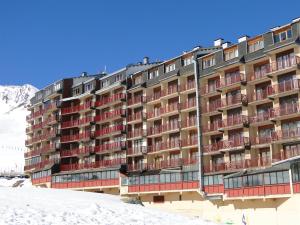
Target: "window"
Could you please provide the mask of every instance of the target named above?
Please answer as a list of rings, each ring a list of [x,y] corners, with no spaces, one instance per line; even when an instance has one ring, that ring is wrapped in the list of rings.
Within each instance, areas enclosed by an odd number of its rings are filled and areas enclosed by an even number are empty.
[[[85,84],[85,91],[89,91],[93,89],[93,84],[91,83],[87,83],[89,84]]]
[[[232,48],[224,51],[224,55],[225,61],[227,61],[234,58],[238,57],[238,48],[236,47],[234,48]]]
[[[165,73],[167,73],[175,70],[176,66],[175,68],[175,63],[171,63],[173,64],[165,65]]]
[[[102,82],[102,86],[103,88],[108,86],[109,84],[109,80],[107,79],[108,80],[103,80]]]
[[[133,83],[134,85],[139,84],[142,82],[142,76],[140,75],[133,78]]]
[[[292,32],[290,27],[289,29],[282,31],[278,31],[273,33],[274,40],[274,44],[275,43],[281,42],[288,39],[292,37]]]
[[[184,58],[183,61],[183,66],[186,66],[192,64],[193,60],[192,62],[193,58],[192,56],[190,57]]]
[[[74,91],[74,95],[76,95],[80,94],[80,88],[75,88]]]
[[[264,47],[264,40],[263,42],[262,38],[258,38],[260,39],[256,39],[252,41],[249,41],[248,44],[248,52],[251,53],[261,49]]]
[[[122,74],[117,74],[115,77],[115,82],[117,82],[121,80],[122,78]]]
[[[152,70],[154,71],[150,71],[148,75],[148,79],[152,79],[159,76],[159,74],[158,70]]]
[[[58,83],[54,85],[54,91],[57,91],[61,89],[61,83]]]
[[[211,67],[215,65],[215,58],[213,55],[212,57],[206,58],[203,59],[203,66],[202,64],[203,68],[204,69]]]

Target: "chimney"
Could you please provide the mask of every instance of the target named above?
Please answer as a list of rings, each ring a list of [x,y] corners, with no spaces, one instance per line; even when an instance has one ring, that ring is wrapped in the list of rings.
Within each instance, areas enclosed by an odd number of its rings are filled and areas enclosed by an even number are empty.
[[[243,35],[245,36],[240,36],[242,37],[238,38],[238,43],[240,43],[247,40],[249,37],[248,35]]]
[[[145,56],[143,59],[143,63],[144,65],[149,64],[149,57]]]
[[[83,77],[87,76],[87,72],[82,72],[81,75],[81,77]]]
[[[222,47],[223,49],[229,47],[231,43],[232,42],[226,41],[228,42],[224,42],[222,45]]]
[[[223,38],[218,38],[220,39],[216,39],[214,42],[214,47],[218,47],[222,45],[224,40]]]

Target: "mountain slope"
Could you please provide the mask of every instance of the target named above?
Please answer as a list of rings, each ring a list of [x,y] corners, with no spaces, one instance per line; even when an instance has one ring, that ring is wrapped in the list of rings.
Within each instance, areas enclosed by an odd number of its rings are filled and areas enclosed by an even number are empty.
[[[18,171],[23,170],[24,160],[23,156],[25,147],[24,143],[26,137],[25,133],[26,123],[26,115],[28,114],[28,110],[26,108],[37,89],[29,84],[21,86],[0,86],[0,172],[13,170]]]

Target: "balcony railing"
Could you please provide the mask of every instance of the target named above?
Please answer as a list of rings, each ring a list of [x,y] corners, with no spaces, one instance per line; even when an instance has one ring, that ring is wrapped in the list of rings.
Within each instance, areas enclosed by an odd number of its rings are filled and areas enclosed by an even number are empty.
[[[109,151],[112,151],[121,150],[121,149],[126,147],[126,143],[122,141],[118,142],[115,142],[107,143],[100,145],[96,146],[95,148],[95,152],[98,153]]]
[[[147,97],[147,102],[155,101],[160,99],[162,96],[162,92],[160,91],[158,92],[153,93],[155,94],[149,95]]]
[[[80,110],[80,105],[76,105],[76,106],[67,107],[63,107],[61,110],[62,115],[67,114],[78,113]]]
[[[100,137],[104,135],[112,134],[112,133],[125,131],[126,128],[125,125],[115,125],[115,126],[104,128],[105,129],[96,130],[95,135],[95,136]]]
[[[197,137],[190,137],[192,138],[185,139],[181,141],[181,146],[183,147],[187,147],[191,146],[198,145],[198,141]]]
[[[172,131],[180,129],[180,124],[177,120],[177,122],[172,122],[164,124],[160,127],[162,127],[162,132],[165,132]]]
[[[274,95],[290,91],[299,90],[300,85],[300,81],[298,79],[294,79],[292,80],[284,81],[272,86],[268,86],[267,93],[268,91],[268,95]]]
[[[262,112],[250,117],[249,116],[249,121],[251,124],[255,123],[259,123],[267,121],[271,119],[272,118],[274,118],[275,114],[273,109],[271,108],[272,109],[265,111],[267,112]]]
[[[267,135],[265,136],[261,136],[251,137],[250,142],[251,140],[251,145],[256,145],[265,144],[269,143],[269,145],[272,141],[273,140],[272,135],[267,136]]]
[[[61,127],[61,128],[65,128],[78,127],[79,123],[79,119],[75,120],[73,120],[62,122]]]
[[[104,168],[108,167],[119,166],[126,163],[126,158],[115,158],[117,159],[105,160],[98,161],[92,162],[83,163],[65,164],[61,164],[60,167],[61,171],[65,171],[78,170],[85,169],[100,168]]]
[[[246,81],[245,76],[243,73],[240,73],[238,72],[233,75],[227,77],[220,80],[220,84],[221,82],[220,88],[223,88],[231,85],[236,84],[243,81]]]
[[[277,131],[273,132],[272,136],[273,140],[273,141],[282,140],[297,138],[299,138],[300,136],[300,128],[296,128],[292,129],[284,129]]]
[[[87,116],[89,117],[84,117],[80,119],[79,120],[79,125],[90,124],[88,123],[94,122],[94,117],[92,116]]]
[[[97,122],[104,121],[109,119],[113,119],[117,117],[119,117],[126,114],[126,110],[124,109],[118,109],[114,110],[110,112],[105,112],[105,113],[101,115],[97,115],[95,118],[96,123]]]
[[[178,85],[174,86],[176,85],[172,86],[170,86],[165,90],[160,91],[162,92],[161,98],[162,97],[163,97],[176,93],[178,93],[179,89],[180,91],[180,86]]]
[[[153,118],[160,117],[162,113],[160,112],[162,112],[161,108],[153,110],[151,112],[147,112],[147,119],[152,119]]]
[[[298,56],[294,56],[292,57],[288,57],[287,59],[280,61],[279,60],[271,63],[272,72],[274,72],[282,70],[287,69],[294,66],[298,64],[300,64],[300,58]]]
[[[273,153],[272,160],[273,163],[276,162],[284,160],[295,157],[300,156],[300,149],[297,144],[297,147],[292,149],[285,149],[284,151],[274,154]]]
[[[145,146],[136,146],[128,148],[127,153],[127,155],[138,155],[147,153],[147,147]]]
[[[163,108],[161,108],[161,113],[162,115],[165,114],[178,111],[180,108],[180,107],[179,103],[174,103],[172,104],[167,105]]]
[[[89,109],[94,106],[94,102],[92,101],[86,101],[88,102],[84,102],[84,103],[80,105],[80,110],[85,110]]]
[[[230,97],[226,97],[225,99],[222,99],[222,107],[227,107],[232,106],[234,105],[243,103],[243,101],[247,101],[247,96],[242,94],[238,94]]]
[[[224,123],[223,124],[222,120],[217,120],[219,121],[214,121],[214,122],[202,127],[203,134],[204,133],[206,133],[216,131],[223,127]]]
[[[98,107],[113,103],[121,100],[126,99],[126,94],[124,93],[117,93],[119,94],[115,94],[109,97],[105,97],[95,102],[95,107]]]
[[[269,90],[265,89],[261,91],[256,91],[254,94],[250,95],[249,101],[251,102],[260,101],[264,100],[268,98],[268,91]]]
[[[127,137],[128,138],[135,138],[140,137],[148,135],[147,134],[146,130],[142,129],[136,129],[132,131],[130,131],[128,132]]]
[[[144,118],[145,118],[145,116],[143,112],[136,112],[138,113],[134,113],[128,116],[127,121],[128,119],[128,122],[136,121],[141,120]]]
[[[181,93],[182,92],[194,89],[196,85],[195,86],[195,81],[193,80],[192,82],[190,81],[185,84],[186,85],[181,85],[180,88]]]
[[[59,159],[52,159],[50,160],[44,160],[38,163],[29,165],[25,165],[24,168],[25,171],[33,169],[41,169],[47,166],[52,164],[59,163]]]
[[[185,120],[181,121],[181,128],[183,128],[192,127],[197,125],[197,121],[196,117],[187,117]]]
[[[137,104],[145,103],[146,101],[146,97],[144,96],[136,96],[130,99],[128,99],[128,106],[134,105]]]
[[[158,126],[157,124],[156,126],[148,128],[147,130],[147,134],[148,136],[153,135],[161,134],[162,130],[162,126],[160,125]]]
[[[181,147],[181,143],[180,140],[173,140],[175,141],[163,142],[157,143],[151,146],[148,146],[148,152],[157,152],[163,150],[167,150],[176,148],[180,148]]]
[[[215,92],[219,89],[221,85],[220,80],[216,80],[214,85],[206,85],[201,88],[201,94],[203,95],[210,94]]]
[[[227,149],[239,147],[244,147],[250,144],[249,139],[248,137],[239,137],[235,138],[227,140],[223,140],[223,144],[222,149]]]
[[[203,148],[203,153],[213,153],[218,151],[222,149],[223,147],[223,143],[224,142],[220,141],[219,142],[207,145],[204,145]]]
[[[258,70],[254,72],[250,73],[248,73],[248,75],[247,80],[250,81],[258,80],[263,78],[267,76],[271,71],[271,69],[270,64],[266,64],[265,66],[264,64],[264,69]]]
[[[228,127],[240,125],[247,124],[249,121],[247,116],[242,115],[239,115],[235,116],[228,116],[227,119],[223,119],[222,121],[223,125],[221,126],[225,127]]]
[[[219,99],[208,103],[208,105],[204,104],[206,105],[202,105],[201,110],[202,108],[202,113],[209,113],[217,111],[218,109],[222,107],[222,103],[221,99]]]
[[[80,135],[79,134],[75,134],[73,135],[63,135],[61,138],[61,142],[67,142],[78,141],[80,139]]]
[[[299,113],[300,111],[300,107],[298,103],[285,103],[287,104],[282,104],[279,108],[275,108],[274,111],[276,117],[289,115],[292,114]]]
[[[180,109],[183,110],[192,108],[196,107],[196,99],[188,99],[186,102],[182,103],[180,103]]]

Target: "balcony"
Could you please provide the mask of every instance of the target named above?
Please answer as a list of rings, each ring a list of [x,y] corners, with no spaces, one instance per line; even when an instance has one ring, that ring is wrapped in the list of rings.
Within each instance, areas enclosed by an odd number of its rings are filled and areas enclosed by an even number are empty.
[[[134,129],[133,131],[129,131],[127,134],[127,139],[134,139],[141,138],[147,135],[147,134],[146,130],[142,129]]]
[[[39,156],[41,154],[42,150],[43,149],[38,148],[40,149],[36,149],[25,152],[24,155],[25,158],[29,158],[35,156]]]
[[[222,99],[222,103],[221,110],[226,110],[237,107],[241,106],[243,103],[243,105],[247,105],[248,104],[248,100],[246,95],[240,94],[230,97],[226,97],[226,99]]]
[[[56,110],[61,104],[59,101],[55,101],[57,102],[53,102],[44,106],[44,113],[50,111]]]
[[[178,85],[174,86],[176,85],[172,86],[170,86],[164,90],[161,91],[161,98],[168,98],[178,95],[180,88],[180,86]]]
[[[197,105],[196,100],[197,99],[188,99],[186,102],[182,103],[180,103],[180,107],[181,111],[190,111],[195,110]]]
[[[161,114],[162,116],[166,116],[171,114],[175,114],[179,113],[180,104],[178,103],[175,103],[167,105],[165,107],[161,108]]]
[[[190,129],[195,129],[197,125],[197,121],[196,117],[187,117],[185,120],[181,121],[181,128],[185,130]]]
[[[207,145],[204,145],[203,148],[203,153],[206,154],[212,154],[219,153],[219,149],[220,151],[223,147],[223,141],[219,141],[219,142]]]
[[[154,103],[158,101],[159,101],[162,96],[162,92],[160,91],[158,92],[153,93],[155,94],[149,95],[147,97],[147,103]]]
[[[216,120],[218,121],[214,121],[214,122],[209,124],[205,126],[202,126],[202,132],[207,135],[216,134],[214,133],[219,133],[220,129],[223,128],[224,123],[223,122],[222,120]]]
[[[186,85],[181,85],[180,88],[180,92],[188,93],[194,91],[195,91],[196,85],[195,80],[191,81],[193,82],[190,81],[185,84]]]
[[[220,80],[220,87],[218,89],[222,90],[226,89],[231,88],[234,86],[239,86],[241,83],[246,82],[246,78],[244,74],[239,72],[235,73],[233,76],[229,76],[226,78],[224,78]]]
[[[300,136],[300,128],[297,128],[293,129],[288,129],[276,131],[272,134],[273,141],[276,142],[281,143],[285,142],[294,141],[298,140]]]
[[[147,147],[145,146],[134,146],[136,147],[132,147],[128,148],[127,152],[127,156],[140,156],[138,155],[146,154],[147,152]]]
[[[61,127],[63,129],[78,127],[79,125],[79,119],[75,120],[73,120],[62,122]]]
[[[92,116],[86,116],[88,117],[84,117],[80,119],[79,120],[79,126],[83,126],[90,125],[90,123],[94,122],[94,117]]]
[[[263,82],[261,81],[267,80],[269,79],[267,75],[271,72],[271,68],[270,64],[266,64],[268,65],[265,65],[265,69],[262,69],[255,72],[249,73],[248,72],[247,81],[252,84],[259,82]]]
[[[122,141],[118,142],[116,142],[106,143],[95,147],[95,153],[105,153],[115,151],[119,151],[125,148],[126,148],[126,143]]]
[[[79,112],[81,109],[80,110],[80,105],[75,105],[77,106],[67,107],[63,107],[61,110],[61,114],[64,115],[70,114],[79,113]]]
[[[82,163],[66,164],[61,164],[60,167],[61,171],[68,171],[85,169],[100,168],[107,168],[119,166],[126,163],[126,158],[118,158],[114,159],[108,160],[103,160],[99,161]]]
[[[33,114],[33,118],[35,118],[39,117],[43,115],[44,111],[45,110],[41,109],[39,110],[34,112]]]
[[[266,89],[262,91],[256,91],[256,92],[252,94],[248,97],[249,105],[255,105],[262,104],[268,102],[270,102],[270,99],[268,97],[268,90]]]
[[[275,117],[275,114],[273,109],[271,107],[270,109],[264,112],[257,114],[254,116],[249,117],[249,122],[251,125],[252,126],[259,126],[263,125],[272,124],[272,123],[271,119]]]
[[[217,92],[218,88],[219,90],[221,85],[220,81],[221,80],[216,80],[215,84],[213,85],[206,85],[202,87],[200,93],[202,93],[200,94],[204,96],[208,95],[211,96],[211,95],[219,93]]]
[[[272,156],[272,162],[275,163],[280,161],[289,159],[291,158],[300,156],[300,149],[297,144],[297,147],[292,149],[285,149],[284,151],[277,153]]]
[[[149,120],[154,119],[158,119],[160,118],[162,113],[162,109],[160,108],[158,109],[152,110],[151,112],[147,112],[147,119]]]
[[[251,137],[250,142],[251,142],[251,146],[261,147],[267,145],[265,146],[269,146],[271,143],[273,139],[271,135],[267,136],[261,136]]]
[[[250,146],[249,138],[247,137],[238,137],[236,138],[235,138],[227,140],[223,140],[221,151],[227,151],[231,150],[242,149]]]
[[[34,118],[33,113],[29,113],[31,114],[26,116],[26,121],[29,122]]]
[[[268,91],[268,96],[269,98],[280,97],[289,95],[300,92],[299,91],[300,83],[298,79],[292,79],[294,80],[290,80],[283,82],[277,84],[272,86],[268,86],[267,93]]]
[[[152,153],[161,151],[178,150],[180,149],[181,145],[181,144],[180,140],[175,140],[177,141],[161,142],[157,143],[151,146],[148,146],[148,153]]]
[[[300,58],[297,56],[292,56],[294,57],[289,57],[286,59],[285,60],[272,62],[270,65],[271,69],[270,74],[268,74],[268,76],[272,76],[277,74],[277,72],[282,72],[289,69],[293,69],[295,66],[300,64]]]
[[[57,163],[59,163],[59,159],[52,159],[50,160],[44,160],[38,163],[29,165],[25,165],[24,167],[24,171],[34,170],[41,169],[47,166]]]
[[[32,126],[28,126],[30,127],[26,127],[26,134],[32,133],[33,131],[33,130]]]
[[[300,108],[299,104],[297,103],[285,103],[287,104],[283,104],[278,108],[276,108],[272,111],[274,111],[274,116],[276,120],[288,119],[290,118],[297,117],[299,116]]]
[[[234,129],[238,127],[247,126],[249,125],[249,120],[247,116],[242,115],[238,115],[236,116],[228,116],[227,119],[223,119],[222,122],[222,127],[219,129],[223,130]]]
[[[80,137],[80,136],[79,134],[75,134],[73,135],[63,135],[61,138],[61,142],[64,143],[71,142],[75,142],[79,141]]]
[[[107,135],[111,135],[115,133],[119,133],[120,132],[125,131],[126,127],[125,125],[115,125],[115,126],[104,128],[105,129],[96,130],[95,135],[97,137],[103,138],[102,137]]]
[[[142,112],[136,112],[138,113],[134,113],[128,116],[127,121],[129,123],[140,122],[145,118],[146,118],[145,114]]]
[[[180,127],[180,123],[178,121],[176,122],[171,122],[164,124],[161,126],[162,130],[162,133],[178,132],[179,132]]]
[[[122,101],[126,99],[126,94],[124,93],[117,93],[119,94],[115,94],[110,97],[105,97],[100,100],[96,101],[95,103],[95,107],[100,107],[105,106],[109,104],[112,104],[117,102]]]
[[[211,115],[221,113],[218,110],[222,107],[222,103],[221,99],[216,100],[211,102],[208,102],[208,105],[202,105],[201,109],[203,114],[207,114]]]
[[[156,126],[148,128],[147,131],[147,136],[150,136],[161,135],[162,131],[162,125],[156,125]]]
[[[94,147],[90,146],[85,146],[85,147],[73,149],[63,150],[60,152],[60,156],[63,157],[76,157],[80,155],[84,155],[86,154],[93,153],[94,151]]]
[[[119,118],[126,115],[126,110],[124,109],[118,109],[108,112],[106,112],[100,115],[97,115],[95,118],[95,122],[102,122],[114,119]]]
[[[146,97],[144,96],[136,96],[132,98],[127,100],[128,107],[130,107],[135,105],[139,105],[143,103],[146,103],[147,101]]]
[[[190,137],[192,138],[188,138],[181,141],[181,144],[182,148],[186,148],[195,147],[198,145],[198,141],[197,137]]]

